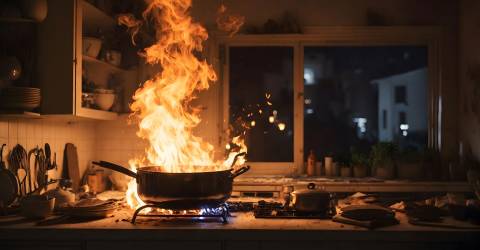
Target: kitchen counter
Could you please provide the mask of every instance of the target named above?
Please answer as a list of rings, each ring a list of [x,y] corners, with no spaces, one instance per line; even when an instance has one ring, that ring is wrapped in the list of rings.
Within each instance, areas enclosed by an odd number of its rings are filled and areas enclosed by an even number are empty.
[[[467,182],[425,181],[393,180],[383,180],[371,177],[361,178],[325,177],[312,177],[302,176],[294,178],[290,177],[270,175],[270,176],[246,176],[237,177],[234,181],[234,191],[280,191],[283,186],[294,186],[302,188],[306,187],[308,183],[314,183],[318,186],[322,186],[326,191],[333,192],[472,192],[472,186]]]
[[[0,218],[0,249],[57,249],[94,249],[123,249],[131,249],[137,246],[167,246],[177,249],[312,249],[311,246],[337,247],[334,249],[348,249],[360,244],[371,249],[383,249],[395,246],[402,248],[422,249],[427,246],[431,249],[438,247],[442,249],[461,248],[469,248],[480,244],[480,228],[467,223],[452,221],[448,221],[458,226],[468,226],[468,229],[457,229],[421,226],[415,226],[408,223],[404,214],[396,213],[401,224],[373,230],[369,230],[354,226],[340,224],[329,220],[277,219],[255,219],[252,213],[235,213],[233,217],[229,217],[229,224],[222,224],[218,218],[211,218],[205,222],[195,223],[190,219],[165,219],[137,218],[138,223],[134,225],[129,222],[131,211],[123,210],[116,213],[114,217],[88,222],[82,222],[41,226],[20,217],[13,216]]]

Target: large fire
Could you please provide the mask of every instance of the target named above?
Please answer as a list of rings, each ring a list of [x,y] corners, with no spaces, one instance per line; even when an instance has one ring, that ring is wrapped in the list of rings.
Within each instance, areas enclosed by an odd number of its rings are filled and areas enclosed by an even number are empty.
[[[198,59],[194,53],[203,51],[202,43],[208,38],[207,30],[198,23],[194,22],[189,14],[192,0],[150,0],[146,9],[143,14],[144,20],[152,20],[156,31],[156,43],[145,49],[144,53],[147,63],[160,65],[162,70],[154,77],[144,83],[142,87],[137,90],[133,97],[134,101],[131,106],[132,115],[138,123],[139,129],[136,135],[149,142],[144,158],[130,160],[130,167],[134,172],[139,167],[151,165],[159,166],[162,171],[172,173],[217,171],[229,169],[234,157],[238,152],[230,152],[226,159],[220,160],[214,160],[214,147],[197,136],[193,135],[193,129],[200,123],[199,110],[191,106],[190,102],[194,99],[197,92],[209,88],[209,84],[217,79],[213,68],[204,60]],[[127,193],[127,200],[132,209],[143,205],[136,191],[136,183],[133,179],[129,185]],[[242,152],[246,152],[246,147],[241,137],[235,137],[232,141]],[[130,18],[124,18],[123,22],[133,24],[127,27],[132,28],[138,27],[139,22]],[[246,159],[239,159],[236,164],[243,164]]]

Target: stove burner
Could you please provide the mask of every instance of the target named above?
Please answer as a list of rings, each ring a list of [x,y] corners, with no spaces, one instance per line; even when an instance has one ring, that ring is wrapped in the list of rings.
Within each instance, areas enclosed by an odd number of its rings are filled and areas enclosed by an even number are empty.
[[[254,210],[255,202],[232,202],[228,201],[227,203],[229,212],[249,212]]]
[[[214,208],[208,208],[200,209],[200,213],[184,210],[186,211],[180,211],[176,210],[168,213],[161,213],[155,212],[144,214],[142,214],[139,212],[147,208],[152,208],[163,209],[162,204],[149,204],[139,207],[134,213],[131,223],[135,224],[137,217],[156,217],[163,218],[167,217],[172,218],[172,217],[183,218],[196,218],[209,217],[207,218],[213,217],[222,218],[222,222],[225,224],[228,223],[227,217],[230,216],[228,206],[224,203],[218,207]]]
[[[261,218],[284,219],[331,219],[335,214],[331,211],[322,211],[310,213],[296,211],[296,210],[283,206],[281,203],[260,201],[253,211],[255,218]]]

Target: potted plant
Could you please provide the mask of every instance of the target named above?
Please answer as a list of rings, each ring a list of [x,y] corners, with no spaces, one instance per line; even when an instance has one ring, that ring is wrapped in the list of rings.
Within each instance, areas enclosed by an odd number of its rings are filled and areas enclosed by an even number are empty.
[[[336,162],[338,169],[339,175],[342,177],[351,177],[351,171],[349,155],[343,154],[341,154],[336,157]]]
[[[373,146],[370,154],[370,158],[372,166],[372,175],[378,178],[385,179],[394,179],[395,170],[395,166],[394,155],[396,151],[396,147],[393,143],[385,142],[380,142]]]
[[[367,154],[357,152],[353,152],[351,156],[351,163],[353,170],[353,176],[357,178],[363,178],[367,176],[368,164],[369,160]]]
[[[425,154],[414,149],[406,149],[399,152],[397,158],[396,156],[397,162],[397,174],[398,178],[405,179],[416,180],[424,178],[424,164]]]

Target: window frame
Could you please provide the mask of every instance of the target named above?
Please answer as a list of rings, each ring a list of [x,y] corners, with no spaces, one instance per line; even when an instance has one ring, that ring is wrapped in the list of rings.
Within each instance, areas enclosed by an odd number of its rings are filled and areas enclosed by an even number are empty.
[[[442,143],[445,139],[444,127],[455,128],[456,124],[442,124],[449,121],[444,115],[445,102],[447,98],[443,97],[443,93],[447,94],[446,88],[442,86],[449,82],[445,80],[445,74],[440,70],[445,56],[441,52],[445,43],[443,35],[443,30],[439,27],[425,26],[366,27],[362,26],[354,27],[329,27],[306,27],[303,34],[280,34],[221,36],[213,36],[212,43],[214,47],[214,65],[219,77],[217,93],[220,106],[218,117],[219,124],[218,137],[219,146],[225,145],[228,139],[224,136],[229,124],[229,48],[243,46],[288,46],[294,48],[293,68],[294,76],[293,82],[294,95],[294,162],[249,162],[252,168],[251,174],[258,175],[296,175],[299,169],[303,169],[304,161],[303,157],[304,115],[304,78],[303,74],[304,60],[304,47],[311,46],[361,46],[427,46],[428,55],[428,147],[441,151],[446,147]],[[453,144],[455,140],[448,139],[449,144]]]

